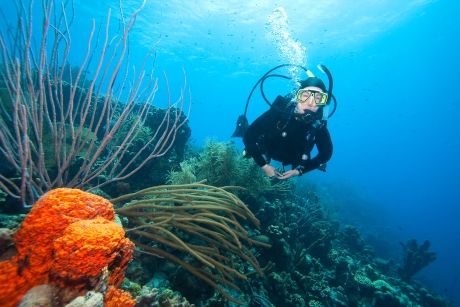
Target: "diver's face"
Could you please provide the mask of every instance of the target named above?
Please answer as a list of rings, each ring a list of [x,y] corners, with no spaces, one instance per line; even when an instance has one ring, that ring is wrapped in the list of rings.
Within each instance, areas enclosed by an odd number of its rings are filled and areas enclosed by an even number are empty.
[[[304,114],[306,110],[312,111],[313,112],[317,112],[319,108],[317,104],[315,99],[315,95],[311,95],[306,91],[318,92],[323,93],[323,92],[320,88],[312,86],[309,86],[304,88],[299,91],[299,95],[297,97],[297,109],[300,114]]]

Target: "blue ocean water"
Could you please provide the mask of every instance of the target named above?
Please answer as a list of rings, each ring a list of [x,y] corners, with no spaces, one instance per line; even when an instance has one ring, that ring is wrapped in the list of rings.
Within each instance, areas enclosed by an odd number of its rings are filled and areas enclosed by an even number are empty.
[[[326,173],[313,173],[299,180],[314,180],[333,203],[339,217],[358,228],[373,239],[381,256],[398,257],[401,253],[399,242],[414,238],[420,241],[429,239],[439,258],[415,277],[460,305],[460,232],[459,228],[460,152],[459,128],[460,100],[456,92],[460,87],[460,47],[459,4],[453,1],[414,0],[410,1],[369,1],[358,4],[350,0],[304,1],[219,1],[215,0],[179,1],[148,1],[138,17],[130,43],[130,53],[134,60],[153,48],[157,56],[155,70],[160,81],[160,88],[156,100],[160,106],[166,102],[167,94],[164,73],[174,97],[181,90],[185,74],[192,100],[190,120],[193,143],[200,147],[208,137],[223,141],[230,140],[238,115],[243,112],[246,99],[254,83],[270,68],[283,63],[301,64],[313,69],[318,76],[322,76],[315,66],[324,63],[334,74],[334,93],[338,101],[338,110],[329,123],[334,143],[334,154]],[[119,15],[119,1],[74,0],[75,19],[72,30],[72,61],[78,63],[85,47],[92,18],[98,23],[104,21],[110,7],[116,26]],[[266,86],[267,97],[287,92],[292,85],[283,80],[268,80]],[[257,92],[252,99],[248,115],[250,121],[267,108]],[[125,17],[130,15],[142,2],[129,0],[122,3]],[[9,6],[2,7],[8,17]],[[241,147],[240,139],[232,139]],[[379,251],[378,243],[386,244]]]

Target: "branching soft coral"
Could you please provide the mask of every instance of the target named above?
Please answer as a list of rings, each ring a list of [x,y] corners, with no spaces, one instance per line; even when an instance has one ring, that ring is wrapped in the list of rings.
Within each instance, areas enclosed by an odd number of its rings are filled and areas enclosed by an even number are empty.
[[[125,236],[122,227],[113,222],[114,218],[114,212],[112,204],[104,198],[75,189],[62,188],[50,191],[37,201],[15,236],[17,255],[7,261],[0,262],[0,306],[15,306],[26,292],[34,286],[42,284],[51,284],[63,288],[70,287],[74,289],[84,291],[89,285],[94,284],[108,272],[108,284],[119,285],[123,277],[124,269],[131,258],[134,246]]]
[[[245,281],[247,272],[236,269],[238,263],[244,263],[252,270],[261,273],[257,260],[248,245],[254,244],[266,247],[270,245],[250,239],[245,229],[238,220],[246,220],[258,226],[259,222],[252,213],[240,199],[224,189],[199,183],[180,185],[157,186],[111,200],[115,203],[131,200],[127,205],[117,210],[118,214],[127,217],[134,228],[126,231],[135,238],[136,246],[145,253],[162,257],[179,265],[217,290],[226,298],[235,302],[241,303],[225,291],[222,286],[239,290],[235,280],[241,279]],[[184,257],[186,254],[193,257]]]
[[[399,268],[398,273],[400,274],[401,278],[407,281],[414,275],[422,269],[427,266],[432,262],[436,260],[436,253],[429,251],[430,246],[430,242],[426,239],[423,244],[419,245],[416,239],[412,239],[404,243],[400,243],[403,249],[404,256],[404,260],[403,265]]]
[[[238,151],[232,142],[220,143],[210,139],[197,157],[193,157],[181,163],[181,170],[171,172],[168,176],[169,183],[174,184],[187,184],[199,181],[205,180],[208,184],[216,186],[240,186],[246,188],[246,191],[257,197],[263,194],[291,194],[293,191],[293,185],[288,181],[280,181],[274,182],[267,177],[260,171],[259,166],[250,159],[246,159]]]

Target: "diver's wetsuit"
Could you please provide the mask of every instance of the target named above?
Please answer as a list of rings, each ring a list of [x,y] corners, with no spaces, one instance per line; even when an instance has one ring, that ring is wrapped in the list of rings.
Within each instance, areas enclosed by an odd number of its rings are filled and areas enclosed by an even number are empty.
[[[319,128],[314,128],[313,123],[308,123],[295,115],[291,116],[274,107],[272,107],[255,120],[248,128],[243,138],[247,154],[252,157],[260,167],[268,163],[267,159],[273,159],[278,161],[285,165],[292,165],[293,168],[300,166],[302,174],[317,168],[322,164],[327,162],[331,158],[333,148],[331,138],[326,125],[324,125]],[[273,105],[281,101],[286,105],[289,101],[287,97],[278,96]],[[311,158],[310,153],[316,144],[318,153],[315,157]]]

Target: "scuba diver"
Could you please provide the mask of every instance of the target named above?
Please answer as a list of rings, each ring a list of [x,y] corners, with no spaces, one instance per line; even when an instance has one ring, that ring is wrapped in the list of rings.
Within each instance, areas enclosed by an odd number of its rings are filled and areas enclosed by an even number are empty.
[[[279,179],[287,179],[317,169],[325,171],[326,162],[332,157],[333,147],[331,137],[327,127],[327,120],[335,112],[336,104],[335,98],[332,94],[332,76],[325,66],[321,65],[319,67],[329,77],[329,88],[327,89],[323,81],[319,78],[314,76],[312,72],[302,67],[307,73],[308,78],[300,82],[300,86],[294,95],[278,96],[272,104],[270,109],[258,117],[252,124],[248,125],[246,117],[247,106],[244,114],[238,119],[237,128],[233,136],[242,136],[245,147],[244,156],[253,158],[267,176]],[[273,76],[287,78],[279,75],[270,75],[271,70],[259,80],[263,97],[268,102],[263,92],[263,81],[268,77]],[[280,172],[270,164],[272,159],[282,163],[284,171]],[[329,113],[329,105],[332,97],[334,104],[333,112]],[[285,165],[291,165],[291,169],[286,171],[284,169]],[[316,146],[317,151],[313,157],[312,152]],[[284,64],[275,68],[283,66],[295,66],[290,64]]]

